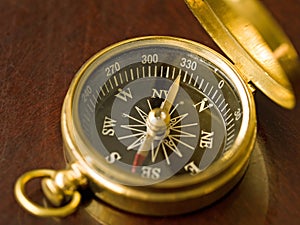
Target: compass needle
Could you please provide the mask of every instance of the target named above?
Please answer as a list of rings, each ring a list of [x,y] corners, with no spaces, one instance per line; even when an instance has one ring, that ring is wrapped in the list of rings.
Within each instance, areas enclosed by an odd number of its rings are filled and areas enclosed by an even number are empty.
[[[150,150],[154,137],[148,134],[147,133],[143,139],[142,143],[139,148],[136,154],[135,155],[134,160],[132,166],[132,172],[135,173],[136,169],[136,167],[142,165]]]
[[[163,103],[162,103],[160,108],[166,112],[169,113],[170,111],[179,89],[180,85],[180,80],[181,76],[180,73],[172,84],[170,88],[166,97],[166,98]]]
[[[136,167],[142,165],[149,152],[154,140],[157,139],[163,140],[167,135],[169,128],[170,118],[169,120],[170,115],[169,113],[176,97],[180,86],[180,76],[179,74],[168,90],[167,95],[165,99],[159,108],[152,109],[150,102],[147,100],[148,105],[151,110],[146,119],[144,119],[146,114],[143,110],[136,106],[135,107],[139,114],[146,122],[147,130],[147,134],[139,148],[134,158],[131,172],[135,173]],[[168,164],[170,164],[169,159],[166,153],[166,151],[163,144],[163,151]]]

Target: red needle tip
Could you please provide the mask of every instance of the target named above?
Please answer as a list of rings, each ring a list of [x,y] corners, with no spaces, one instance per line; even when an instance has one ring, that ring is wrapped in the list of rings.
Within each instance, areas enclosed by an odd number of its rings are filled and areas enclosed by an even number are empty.
[[[145,156],[141,154],[137,153],[139,154],[136,154],[133,162],[131,172],[134,173],[136,172],[136,167],[142,165],[145,159]]]

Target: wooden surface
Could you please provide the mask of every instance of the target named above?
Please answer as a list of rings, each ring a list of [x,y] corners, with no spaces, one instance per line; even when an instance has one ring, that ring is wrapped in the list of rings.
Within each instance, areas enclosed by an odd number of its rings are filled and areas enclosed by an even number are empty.
[[[233,224],[257,224],[281,224],[295,225],[300,224],[300,162],[300,74],[295,74],[292,80],[298,102],[295,109],[291,111],[280,108],[259,92],[256,95],[258,122],[258,140],[249,170],[242,182],[224,198],[208,208],[189,214],[173,217],[161,217],[157,218],[140,216],[121,212],[87,197],[78,211],[73,215],[60,220],[51,218],[45,219],[33,216],[24,211],[16,202],[13,195],[13,185],[18,176],[26,171],[39,168],[63,169],[65,165],[63,156],[60,126],[60,111],[64,97],[73,76],[82,64],[96,52],[113,43],[132,37],[147,35],[169,35],[182,37],[197,41],[218,50],[214,44],[189,11],[183,1],[177,0],[109,0],[44,0],[0,0],[0,156],[0,224],[6,225],[13,224],[43,224],[87,224],[92,225],[104,222],[111,224],[152,224],[156,225],[167,224],[171,225],[186,224]],[[299,52],[300,48],[300,0],[263,0],[265,4],[284,29]],[[38,182],[29,185],[28,192],[37,199],[41,198]]]

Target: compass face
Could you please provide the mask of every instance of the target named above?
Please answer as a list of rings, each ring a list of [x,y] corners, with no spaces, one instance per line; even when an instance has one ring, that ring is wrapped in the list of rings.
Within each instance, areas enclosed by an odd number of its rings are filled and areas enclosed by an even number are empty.
[[[94,155],[89,160],[105,159],[103,167],[110,167],[126,176],[133,176],[143,180],[145,185],[154,183],[186,174],[193,176],[202,173],[227,152],[234,143],[240,131],[243,115],[243,108],[236,86],[227,73],[235,74],[227,65],[220,65],[205,57],[206,50],[192,44],[176,40],[147,38],[143,40],[128,42],[114,46],[95,56],[82,70],[73,101],[73,115],[75,127],[79,139],[88,146],[83,155]],[[126,179],[120,179],[119,182],[126,183]]]

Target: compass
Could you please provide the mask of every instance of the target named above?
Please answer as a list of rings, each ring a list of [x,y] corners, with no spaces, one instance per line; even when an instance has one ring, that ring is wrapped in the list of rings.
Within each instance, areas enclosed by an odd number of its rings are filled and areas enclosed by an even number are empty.
[[[263,92],[284,107],[291,108],[294,104],[294,97],[287,81],[272,74],[273,66],[287,65],[286,55],[293,59],[296,57],[290,44],[285,39],[281,39],[281,46],[276,54],[284,56],[280,63],[271,57],[272,68],[254,63],[252,57],[263,51],[267,60],[269,48],[261,48],[247,53],[249,45],[240,52],[227,54],[236,60],[234,65],[220,54],[205,46],[189,40],[165,36],[150,36],[131,39],[113,45],[101,51],[88,60],[77,73],[71,84],[63,105],[61,121],[66,159],[68,165],[67,169],[59,171],[45,170],[30,171],[19,178],[15,188],[15,193],[20,204],[32,213],[41,216],[64,216],[74,212],[80,201],[79,188],[90,188],[99,199],[117,208],[134,213],[150,215],[171,215],[190,212],[210,204],[223,196],[236,185],[245,172],[255,142],[256,132],[256,118],[253,94],[255,88],[264,85]],[[227,20],[214,20],[220,7],[214,8],[214,3],[201,4],[197,1],[186,1],[200,22],[209,19],[213,25],[207,26],[207,30],[215,34],[219,21],[223,22],[222,26],[226,25]],[[25,195],[25,186],[28,181],[37,177],[43,177],[42,186],[45,195],[56,208],[45,208],[30,201]],[[237,37],[229,34],[225,47],[225,53],[230,42],[230,48],[240,49],[241,39],[237,44]],[[217,43],[225,30],[220,28],[220,32],[214,37]],[[208,10],[204,20],[200,15],[203,10]],[[278,94],[272,95],[276,87],[280,87]],[[289,69],[285,66],[280,72]]]
[[[186,49],[196,47],[195,43],[168,37],[145,37],[124,42],[112,47],[106,54],[111,54],[106,62],[102,62],[102,57],[98,57],[90,66],[95,68],[81,76],[82,81],[78,85],[80,90],[78,94],[74,93],[78,109],[72,113],[79,130],[77,136],[82,138],[91,145],[91,149],[107,159],[108,165],[114,165],[131,176],[144,177],[141,181],[144,185],[168,179],[177,174],[196,173],[203,171],[227,151],[233,144],[241,125],[243,111],[241,103],[234,87],[228,79],[224,79],[224,74],[220,68]],[[127,183],[131,180],[126,179],[117,181],[123,183]],[[103,72],[107,71],[106,76],[102,76]],[[130,184],[135,186],[135,181]]]

